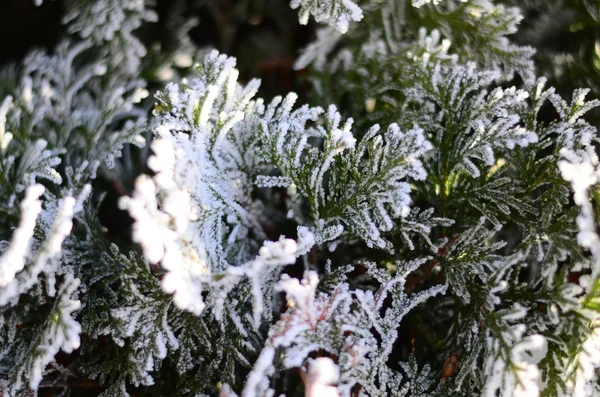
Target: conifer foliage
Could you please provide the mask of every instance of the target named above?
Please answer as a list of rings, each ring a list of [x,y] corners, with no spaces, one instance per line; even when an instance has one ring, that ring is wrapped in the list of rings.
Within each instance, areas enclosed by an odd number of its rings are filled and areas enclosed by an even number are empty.
[[[600,342],[600,164],[593,115],[599,93],[575,86],[567,95],[551,87],[546,77],[536,75],[536,50],[517,38],[524,12],[510,0],[290,0],[300,24],[319,23],[314,40],[299,53],[294,66],[306,78],[305,91],[263,99],[260,80],[241,78],[236,58],[213,49],[197,48],[186,36],[194,21],[168,26],[177,44],[153,46],[140,31],[158,20],[154,2],[141,0],[62,1],[64,38],[52,50],[36,50],[0,71],[0,390],[2,395],[201,396],[390,396],[407,397],[480,396],[599,396]],[[107,229],[102,211],[108,178],[123,186],[113,216],[131,218],[130,240],[117,238]],[[597,22],[600,4],[587,0],[573,0],[583,9]],[[561,90],[573,82],[544,64]],[[551,14],[550,8],[528,0],[525,11]]]

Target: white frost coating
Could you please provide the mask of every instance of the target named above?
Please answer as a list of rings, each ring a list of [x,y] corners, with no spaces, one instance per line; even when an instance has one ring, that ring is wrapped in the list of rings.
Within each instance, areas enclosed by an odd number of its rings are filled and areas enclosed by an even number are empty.
[[[337,128],[341,120],[341,115],[338,113],[335,105],[330,105],[328,108],[328,118],[335,127],[330,130],[331,140],[327,143],[333,146],[333,155],[341,153],[345,150],[353,148],[355,146],[356,140],[353,136],[351,130],[353,122],[353,118],[349,118],[344,124],[343,128]]]
[[[290,7],[293,9],[300,7],[299,20],[301,25],[307,25],[310,15],[314,16],[316,22],[323,22],[331,25],[335,25],[336,29],[342,33],[346,33],[350,22],[362,20],[363,16],[362,10],[352,0],[291,0]]]
[[[412,6],[416,8],[422,7],[423,5],[428,4],[438,5],[439,4],[445,0],[412,0]],[[463,2],[465,1],[467,0],[463,0]]]
[[[304,318],[312,328],[317,325],[315,319],[318,313],[313,308],[317,286],[319,281],[318,274],[312,270],[306,274],[302,280],[292,278],[287,275],[282,275],[281,280],[277,286],[277,290],[285,292],[287,297],[294,302],[294,309],[301,313]],[[278,344],[282,344],[280,341]]]
[[[209,272],[200,247],[193,247],[184,237],[188,223],[189,201],[185,195],[179,193],[175,190],[168,192],[166,197],[167,203],[165,212],[159,210],[156,197],[157,193],[157,187],[151,178],[143,176],[137,179],[133,197],[123,197],[119,203],[123,208],[127,208],[135,221],[132,234],[133,240],[141,245],[145,256],[151,263],[161,263],[164,268],[168,270],[162,281],[162,288],[169,293],[174,293],[174,301],[177,306],[199,314],[204,308],[203,300],[195,298],[203,292],[195,285],[193,279],[201,277]],[[154,179],[163,180],[165,185],[167,179],[159,172]],[[153,143],[153,149],[159,146]]]
[[[324,221],[320,221],[317,225],[317,229],[315,233],[315,237],[317,244],[322,244],[326,242],[335,241],[343,233],[344,229],[343,225],[339,225],[326,226]]]
[[[71,196],[66,196],[57,203],[46,203],[50,208],[42,212],[39,221],[41,229],[45,232],[46,239],[42,243],[38,250],[28,255],[26,265],[26,271],[21,271],[14,276],[12,282],[0,288],[0,305],[3,305],[27,291],[38,282],[39,275],[43,272],[47,275],[48,295],[55,296],[55,273],[57,269],[57,262],[61,254],[61,247],[65,239],[71,232],[73,215],[82,207],[78,204],[85,200],[89,194],[91,189],[89,185],[85,185],[77,199]]]
[[[571,183],[574,191],[573,197],[576,204],[580,207],[581,211],[577,218],[577,224],[579,228],[577,240],[580,245],[590,250],[594,263],[593,272],[589,279],[596,280],[600,274],[600,237],[597,233],[593,206],[589,198],[589,189],[600,181],[600,172],[599,161],[594,149],[591,145],[582,150],[574,151],[565,147],[560,152],[564,160],[559,161],[559,167],[563,178]],[[593,395],[594,384],[597,380],[596,369],[600,367],[600,329],[597,325],[597,315],[592,312],[590,333],[582,344],[580,351],[568,364],[567,374],[567,386],[572,393],[573,397],[585,397]],[[582,283],[585,290],[589,289],[593,283]]]
[[[241,395],[243,397],[253,397],[261,395],[259,390],[266,394],[269,389],[269,384],[268,377],[273,373],[274,369],[273,362],[275,354],[275,349],[271,346],[266,346],[261,352],[252,370],[248,376],[246,383]]]
[[[6,120],[8,111],[12,104],[12,96],[7,96],[0,105],[0,151],[5,152],[8,145],[11,141],[13,137],[12,133],[6,130]]]
[[[13,281],[17,273],[21,271],[24,267],[29,253],[30,241],[33,235],[36,224],[37,218],[42,210],[42,205],[39,199],[46,189],[41,185],[37,184],[29,187],[26,191],[25,196],[20,205],[21,213],[21,218],[19,224],[12,237],[7,249],[2,254],[0,258],[0,288],[4,288]]]
[[[583,247],[590,249],[596,264],[596,276],[600,268],[600,238],[596,232],[593,206],[589,200],[588,189],[600,181],[599,159],[592,146],[588,146],[585,150],[574,151],[566,148],[561,149],[560,153],[564,160],[559,161],[558,165],[563,178],[571,183],[574,191],[573,197],[575,202],[581,209],[581,213],[577,218],[577,224],[580,230],[577,237],[579,244]]]
[[[248,277],[251,283],[254,300],[254,324],[258,327],[264,309],[263,302],[263,293],[262,288],[265,276],[278,267],[293,264],[299,256],[306,254],[314,244],[314,235],[309,231],[298,227],[298,244],[294,240],[282,238],[276,242],[266,241],[259,250],[259,255],[252,261],[240,266],[232,266],[228,268],[224,280],[231,278],[233,282],[244,277]],[[217,307],[216,312],[220,311]]]
[[[427,65],[432,58],[439,62],[440,61],[450,60],[452,62],[456,62],[458,58],[456,54],[447,54],[452,43],[446,38],[442,39],[440,32],[436,29],[432,30],[428,35],[426,28],[420,28],[415,50],[409,51],[407,55],[415,61],[420,60],[423,65]]]
[[[292,182],[290,178],[285,176],[271,176],[259,175],[256,179],[256,185],[261,188],[282,187],[286,187],[290,186]]]
[[[329,358],[325,357],[321,357],[309,362],[308,367],[308,371],[305,383],[306,390],[305,397],[339,397],[338,389],[334,385],[339,381],[339,367]]]
[[[316,327],[316,317],[318,313],[313,307],[316,289],[319,280],[316,272],[311,271],[306,273],[301,281],[283,274],[277,287],[279,291],[284,291],[293,304],[294,311],[298,315],[290,316],[285,313],[278,324],[285,322],[285,325],[279,325],[283,332],[272,328],[269,334],[269,341],[262,350],[249,376],[242,393],[242,397],[250,397],[261,396],[269,391],[269,376],[274,372],[273,362],[276,348],[290,346],[298,335],[304,331]],[[301,365],[301,362],[293,364]]]
[[[518,397],[529,397],[539,395],[542,383],[541,378],[541,373],[537,365],[545,356],[547,352],[547,341],[542,335],[534,335],[525,338],[522,342],[516,345],[511,352],[511,361],[516,369],[517,385],[513,396]]]

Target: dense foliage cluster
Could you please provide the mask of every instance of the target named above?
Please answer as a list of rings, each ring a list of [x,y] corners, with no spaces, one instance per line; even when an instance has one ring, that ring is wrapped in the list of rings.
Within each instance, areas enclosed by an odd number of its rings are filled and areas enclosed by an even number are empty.
[[[314,38],[293,63],[311,85],[304,91],[262,99],[259,80],[241,78],[236,59],[213,49],[199,48],[187,37],[195,22],[179,12],[167,26],[172,44],[150,46],[137,32],[159,19],[152,2],[141,0],[63,0],[65,35],[52,51],[36,50],[0,71],[0,393],[9,396],[42,395],[161,396],[469,396],[599,396],[600,342],[600,161],[596,152],[600,77],[599,41],[600,3],[593,0],[512,1],[508,0],[290,0],[300,24],[320,23]],[[123,186],[112,216],[131,218],[130,242],[108,231],[101,214],[109,179]],[[552,18],[572,29],[589,33],[577,49],[537,51],[534,46],[543,47]]]

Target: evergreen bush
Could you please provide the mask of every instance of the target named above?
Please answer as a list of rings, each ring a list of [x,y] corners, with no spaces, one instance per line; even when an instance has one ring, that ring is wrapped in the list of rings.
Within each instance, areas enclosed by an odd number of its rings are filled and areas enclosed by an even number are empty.
[[[35,49],[0,71],[0,391],[7,396],[280,396],[505,396],[600,396],[600,234],[600,169],[597,130],[600,83],[600,3],[596,0],[286,0],[299,24],[319,24],[314,37],[292,63],[301,78],[299,94],[270,95],[235,58],[195,43],[188,34],[197,24],[185,11],[187,2],[176,2],[173,13],[161,21],[154,3],[142,0],[62,0],[63,36],[51,50]],[[571,40],[566,48],[553,42],[553,24],[564,29],[561,40]],[[119,205],[105,215],[106,196],[117,191]],[[162,22],[157,45],[145,29]],[[217,4],[207,1],[195,5],[216,12]],[[251,10],[252,0],[236,4],[237,10]],[[118,226],[106,226],[117,218],[126,220]],[[236,13],[257,22],[256,14]],[[263,8],[280,7],[263,0]]]

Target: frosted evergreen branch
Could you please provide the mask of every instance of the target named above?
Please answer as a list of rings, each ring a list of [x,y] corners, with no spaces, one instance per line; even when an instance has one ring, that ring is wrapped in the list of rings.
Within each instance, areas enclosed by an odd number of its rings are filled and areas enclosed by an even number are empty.
[[[59,173],[54,168],[62,162],[57,155],[57,151],[46,150],[47,142],[41,139],[35,142],[25,149],[20,160],[15,167],[17,174],[29,179],[31,181],[41,178],[48,180],[56,184],[62,184],[62,178]],[[22,185],[17,185],[17,191],[22,189]]]
[[[400,377],[385,365],[397,334],[396,327],[403,317],[413,308],[431,297],[445,292],[446,286],[436,286],[414,295],[406,295],[403,291],[407,275],[421,265],[423,260],[407,263],[398,263],[398,271],[395,277],[380,275],[381,287],[375,292],[359,290],[351,291],[347,284],[338,285],[328,294],[316,292],[318,277],[314,272],[306,272],[302,281],[283,276],[278,288],[287,293],[289,309],[269,331],[269,338],[247,380],[242,396],[249,397],[269,392],[269,378],[274,372],[275,351],[283,350],[282,364],[286,369],[303,366],[310,352],[320,350],[336,357],[340,372],[338,391],[341,396],[349,396],[353,387],[358,383],[367,395],[377,395],[394,390],[400,385]],[[392,298],[392,305],[381,314],[383,303],[389,293]],[[374,381],[377,376],[381,382],[377,387]],[[382,341],[377,340],[375,333],[381,336]],[[403,395],[401,390],[396,390],[397,395]]]
[[[438,245],[431,240],[430,235],[432,228],[439,226],[450,226],[454,224],[453,220],[446,218],[442,218],[433,216],[434,212],[434,208],[430,208],[426,210],[422,211],[418,207],[414,207],[406,217],[402,218],[398,229],[403,241],[405,242],[410,250],[414,250],[417,242],[413,236],[417,235],[423,239],[431,250],[433,252],[437,252],[439,249]]]
[[[160,293],[159,280],[149,270],[146,264],[132,255],[128,257],[120,253],[117,247],[113,245],[111,249],[111,255],[106,259],[114,266],[120,266],[119,277],[121,281],[121,288],[127,291],[126,302],[111,310],[110,317],[117,325],[111,335],[119,347],[127,344],[130,350],[129,361],[136,370],[126,370],[133,383],[137,384],[152,385],[154,381],[150,373],[160,366],[168,351],[173,351],[179,349],[179,343],[168,321],[169,310],[171,305],[171,300],[165,295]],[[122,374],[124,380],[126,374]]]
[[[50,169],[60,162],[57,154],[62,154],[64,164],[94,178],[99,165],[113,166],[115,157],[120,156],[123,145],[133,143],[139,146],[145,144],[140,134],[145,128],[145,116],[141,110],[135,108],[136,97],[143,93],[143,83],[138,80],[122,81],[117,70],[109,69],[103,61],[93,59],[80,66],[81,60],[88,57],[93,48],[91,40],[77,43],[61,42],[53,55],[40,51],[35,51],[28,55],[27,66],[21,73],[21,84],[14,96],[9,126],[14,137],[13,144],[23,146],[14,148],[22,151],[23,147],[33,146],[18,166],[20,174],[37,165],[40,175],[58,183],[62,180],[59,175]],[[63,148],[67,143],[71,149],[63,154]],[[115,125],[122,125],[122,129],[114,131]],[[34,145],[30,142],[39,136]]]
[[[420,159],[431,147],[420,128],[416,127],[404,133],[396,124],[391,124],[384,133],[379,133],[379,125],[373,126],[357,144],[351,132],[352,119],[339,128],[341,117],[334,106],[330,106],[324,117],[324,127],[303,131],[305,123],[319,113],[319,108],[310,113],[308,108],[304,107],[290,113],[294,97],[287,96],[281,107],[291,120],[278,125],[269,120],[261,124],[261,136],[265,145],[266,158],[308,199],[313,223],[323,221],[327,224],[345,224],[348,231],[361,237],[370,246],[391,249],[390,244],[380,235],[394,228],[392,219],[408,215],[410,200],[408,178],[422,180],[426,175]],[[323,139],[322,149],[318,150],[307,143],[310,136]],[[274,111],[282,99],[277,99],[268,107]]]
[[[74,313],[80,309],[80,301],[73,298],[80,283],[78,279],[74,279],[71,275],[67,275],[61,285],[52,309],[40,327],[31,341],[26,342],[27,344],[15,360],[15,367],[11,369],[9,395],[13,395],[26,384],[30,388],[36,391],[42,378],[44,370],[48,364],[54,361],[54,357],[59,350],[69,353],[78,348],[80,344],[81,325],[74,319]]]
[[[35,249],[29,249],[26,254],[24,266],[20,266],[21,270],[13,276],[12,281],[0,288],[0,303],[4,305],[17,303],[20,295],[25,293],[39,282],[40,273],[46,273],[48,293],[52,297],[55,292],[55,274],[57,270],[57,262],[61,255],[61,247],[65,238],[71,231],[73,215],[78,208],[77,204],[78,200],[71,196],[67,196],[57,203],[53,210],[49,209],[42,213],[39,223],[44,233],[44,240],[35,243]],[[88,184],[79,195],[79,202],[85,200],[89,193],[90,188]],[[40,194],[41,186],[37,185],[37,189]]]
[[[588,189],[600,183],[600,169],[599,160],[592,143],[592,135],[596,129],[587,128],[587,123],[581,123],[580,117],[588,111],[600,105],[600,101],[583,102],[587,91],[579,91],[574,93],[574,97],[570,107],[559,97],[555,95],[549,97],[567,126],[561,126],[562,134],[561,138],[562,147],[559,152],[561,159],[558,164],[562,177],[571,184],[573,191],[573,199],[580,208],[580,214],[577,219],[579,230],[577,237],[578,244],[590,250],[594,263],[592,275],[592,280],[596,280],[600,275],[600,238],[596,230],[595,211],[589,199]]]
[[[598,184],[600,175],[597,155],[589,145],[585,150],[574,152],[566,148],[561,149],[561,154],[564,159],[559,162],[559,167],[564,178],[572,184],[574,192],[574,202],[582,208],[580,214],[577,218],[579,229],[577,240],[578,244],[590,250],[592,257],[592,273],[588,281],[584,284],[584,288],[589,290],[582,300],[583,307],[597,299],[597,286],[599,274],[600,240],[596,230],[595,212],[589,200],[588,191],[590,187]],[[584,309],[584,313],[589,320],[589,326],[588,333],[577,353],[566,360],[568,370],[566,378],[566,385],[574,396],[581,397],[593,394],[593,384],[597,378],[595,368],[600,367],[600,357],[597,353],[598,347],[598,329],[595,324],[597,320],[597,314]]]
[[[443,67],[439,64],[435,66],[422,68],[417,86],[407,92],[413,97],[432,101],[441,108],[441,113],[448,118],[446,124],[449,128],[445,131],[437,130],[432,132],[435,137],[433,143],[441,150],[446,150],[449,157],[446,161],[449,166],[442,171],[448,175],[460,169],[475,177],[479,177],[482,173],[472,160],[478,160],[491,167],[495,162],[494,150],[514,149],[517,145],[523,147],[538,141],[537,135],[519,125],[520,119],[516,108],[529,96],[526,92],[512,88],[504,90],[498,88],[488,94],[483,89],[500,76],[496,73],[476,71],[475,65]],[[466,135],[459,134],[463,128],[472,133]],[[457,109],[462,110],[456,114]]]
[[[13,123],[21,114],[19,107],[21,101],[16,101],[9,95],[4,100],[0,108],[0,131],[1,147],[3,157],[0,161],[0,173],[2,177],[4,189],[12,188],[17,192],[22,191],[38,179],[44,179],[57,184],[62,184],[62,178],[55,168],[62,162],[58,156],[63,150],[47,149],[48,141],[41,139],[24,139],[17,123]]]
[[[430,365],[424,365],[420,371],[415,357],[411,355],[408,362],[401,362],[400,365],[403,371],[410,380],[407,391],[411,397],[427,397],[433,394],[433,383],[429,375],[431,370]]]
[[[297,245],[293,240],[281,240],[275,243],[267,242],[259,250],[258,241],[248,241],[247,237],[251,232],[259,240],[265,236],[256,211],[249,196],[253,188],[254,175],[248,173],[240,145],[251,145],[243,134],[248,133],[248,123],[254,123],[255,128],[265,110],[258,102],[249,102],[259,86],[255,80],[246,87],[238,85],[234,59],[212,51],[198,69],[200,77],[181,86],[171,84],[159,97],[160,102],[155,111],[161,117],[156,120],[156,138],[152,144],[155,154],[149,160],[149,166],[156,174],[152,179],[143,176],[138,179],[133,197],[121,199],[120,205],[128,210],[135,220],[133,239],[142,245],[146,259],[153,263],[159,263],[167,272],[162,282],[163,290],[174,295],[175,305],[198,314],[204,310],[205,302],[201,295],[206,289],[216,291],[208,297],[217,319],[222,317],[224,299],[239,281],[247,275],[252,280],[256,323],[262,312],[262,286],[269,272],[278,270],[277,265],[291,264],[312,246],[312,233],[303,233]],[[253,252],[258,251],[259,255],[252,259]]]
[[[454,47],[463,47],[467,52],[465,61],[471,58],[477,58],[483,68],[502,70],[504,76],[512,77],[513,72],[517,72],[526,81],[533,80],[533,63],[532,58],[536,50],[528,46],[521,46],[511,43],[509,37],[516,32],[523,17],[520,9],[516,7],[508,7],[503,4],[498,4],[488,0],[482,1],[461,1],[462,4],[455,2],[455,9],[461,10],[467,15],[463,20],[468,25],[460,29],[449,29],[453,22],[451,20],[454,9],[447,13],[442,12],[440,16],[442,20],[451,17],[440,26],[441,33],[452,42]]]
[[[364,7],[365,16],[371,23],[365,24],[361,30],[352,31],[343,37],[328,26],[317,33],[317,39],[308,45],[296,63],[295,68],[300,69],[311,64],[316,73],[312,74],[316,89],[319,93],[324,82],[330,84],[335,78],[344,82],[344,87],[334,87],[329,94],[335,97],[344,92],[361,95],[361,101],[370,98],[386,102],[390,99],[384,93],[399,82],[408,82],[412,80],[406,68],[413,61],[428,63],[455,61],[462,63],[473,61],[480,67],[499,71],[503,79],[511,79],[515,71],[526,81],[533,81],[533,48],[512,43],[509,37],[516,32],[523,15],[517,7],[510,7],[487,0],[481,1],[433,1],[434,5],[426,6],[432,1],[404,1],[372,2]],[[399,80],[376,66],[384,64],[396,71]],[[352,77],[353,73],[362,78],[358,82]],[[393,93],[391,98],[398,99]]]
[[[0,105],[0,150],[4,153],[13,137],[12,133],[6,129],[7,115],[12,106],[12,97],[10,96],[5,97]]]
[[[67,12],[63,18],[63,22],[68,28],[69,33],[78,35],[84,39],[90,39],[104,50],[110,63],[115,67],[119,68],[132,75],[139,70],[142,57],[146,56],[146,49],[143,44],[132,32],[137,29],[145,22],[156,22],[158,18],[156,13],[149,8],[147,2],[140,0],[103,0],[99,2],[93,1],[83,1],[68,5]]]
[[[505,339],[501,342],[496,340],[490,340],[488,348],[492,350],[486,364],[486,381],[483,393],[485,397],[498,396],[516,396],[523,397],[539,394],[542,387],[541,374],[537,365],[547,352],[546,340],[540,335],[522,337],[525,326],[513,326],[503,334]],[[501,357],[499,351],[502,343],[512,346],[509,358]]]
[[[14,279],[17,273],[23,269],[27,258],[29,254],[29,249],[38,217],[42,209],[42,204],[39,199],[42,195],[45,189],[42,185],[33,185],[26,190],[24,199],[20,202],[21,218],[19,225],[13,234],[10,242],[3,241],[5,248],[0,259],[0,288],[6,288]]]
[[[597,319],[595,317],[589,324],[588,334],[578,350],[577,354],[571,359],[565,373],[567,390],[571,392],[574,397],[581,397],[594,395],[597,388],[595,384],[597,381],[596,369],[600,367],[600,356],[598,353],[600,346],[600,339],[599,330],[596,324]]]
[[[294,69],[298,70],[303,69],[312,64],[317,70],[323,70],[327,64],[327,57],[333,50],[342,37],[344,35],[331,26],[318,29],[316,34],[317,38],[304,49],[294,64]]]
[[[491,230],[485,228],[486,218],[482,217],[477,224],[459,235],[452,237],[441,259],[442,267],[454,294],[466,303],[470,302],[472,290],[477,290],[485,286],[489,280],[490,276],[504,265],[503,258],[496,252],[506,244],[504,241],[494,241],[494,235],[501,229],[500,224]]]
[[[335,26],[337,30],[342,33],[346,33],[350,22],[362,20],[363,16],[362,10],[351,0],[291,0],[290,5],[292,9],[300,8],[299,19],[301,25],[307,25],[310,14],[314,17],[316,22],[324,22]]]
[[[363,238],[369,246],[392,249],[382,234],[395,228],[393,219],[406,217],[410,210],[409,206],[411,202],[408,180],[422,180],[427,176],[421,160],[432,147],[426,138],[422,129],[416,126],[405,132],[401,131],[398,125],[392,123],[384,133],[379,134],[377,125],[373,127],[365,134],[356,147],[350,151],[348,164],[337,162],[332,172],[332,178],[329,187],[330,194],[327,200],[327,211],[323,216],[330,219],[338,218],[348,225],[348,230]]]
[[[189,86],[169,85],[164,93],[158,94],[161,102],[156,111],[163,114],[157,125],[157,139],[151,144],[156,154],[149,159],[149,165],[156,173],[157,190],[172,191],[171,207],[165,207],[166,212],[177,218],[177,227],[180,232],[184,230],[188,221],[183,218],[191,216],[208,227],[197,229],[207,248],[209,266],[215,269],[223,269],[233,253],[225,251],[224,241],[242,241],[249,232],[255,233],[259,239],[264,235],[256,213],[247,197],[253,186],[253,176],[244,173],[241,151],[234,136],[242,134],[234,127],[244,128],[239,124],[244,116],[244,112],[257,88],[256,80],[243,89],[236,81],[238,72],[234,68],[235,60],[213,52],[207,56],[201,71],[201,78],[191,81]],[[188,205],[178,206],[174,200],[190,200],[190,213],[183,213]],[[238,253],[238,260],[247,260],[250,256],[246,249]],[[184,169],[193,173],[182,179]],[[185,192],[178,191],[177,185],[187,187]],[[177,108],[179,112],[171,114],[169,110]],[[256,243],[247,247],[258,248]],[[192,222],[189,227],[197,228]],[[157,262],[154,258],[148,257],[153,262]],[[176,160],[175,153],[180,153]]]

